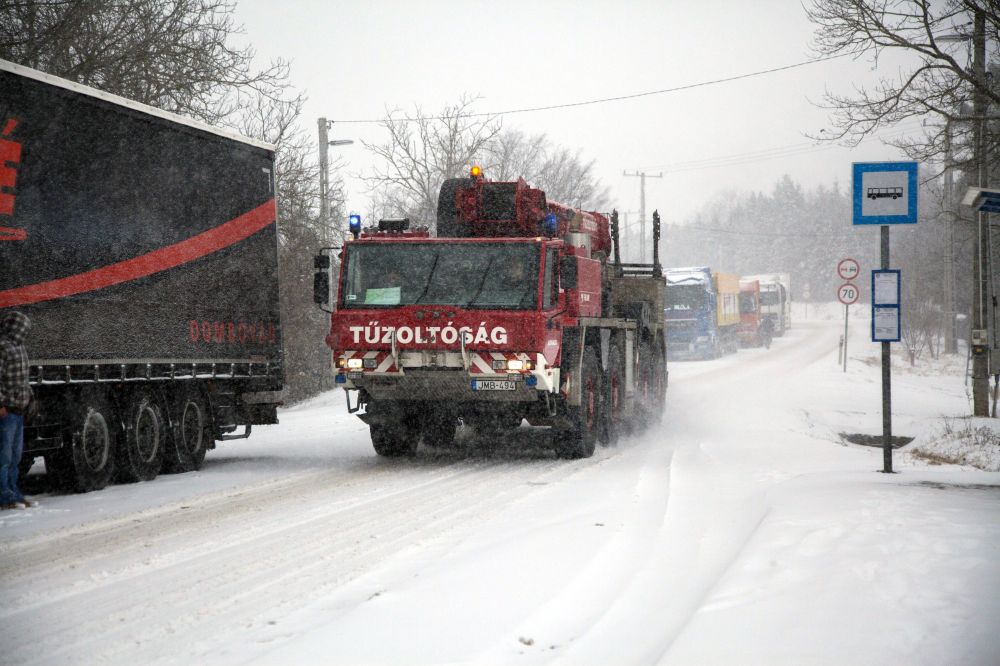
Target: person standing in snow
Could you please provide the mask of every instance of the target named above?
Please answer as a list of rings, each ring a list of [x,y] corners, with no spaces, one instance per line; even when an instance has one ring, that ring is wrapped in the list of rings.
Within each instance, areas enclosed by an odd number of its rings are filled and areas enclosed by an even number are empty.
[[[18,469],[23,450],[24,417],[33,396],[28,381],[28,357],[24,342],[30,327],[30,320],[25,314],[15,311],[10,311],[0,316],[0,509],[26,508],[37,504],[25,498],[18,487]]]

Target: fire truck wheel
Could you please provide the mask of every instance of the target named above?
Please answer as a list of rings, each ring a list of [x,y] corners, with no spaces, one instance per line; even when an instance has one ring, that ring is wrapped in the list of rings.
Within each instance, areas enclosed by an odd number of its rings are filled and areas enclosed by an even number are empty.
[[[137,392],[132,397],[127,408],[125,426],[125,436],[119,449],[118,478],[124,482],[146,481],[154,479],[159,473],[163,462],[167,430],[162,408],[151,393]]]
[[[423,431],[423,442],[427,445],[442,448],[450,448],[454,447],[457,427],[457,419],[454,414],[444,413],[443,412],[430,415],[425,423]]]
[[[373,447],[377,455],[385,457],[392,457],[415,456],[421,437],[421,432],[416,422],[407,422],[402,421],[386,424],[370,424],[370,431]]]
[[[610,347],[608,359],[607,370],[604,375],[604,383],[601,426],[599,432],[599,438],[602,445],[611,446],[617,444],[623,425],[621,410],[624,392],[624,378],[619,350],[614,346]]]
[[[164,459],[164,471],[179,473],[198,470],[202,467],[207,450],[212,442],[212,429],[206,403],[199,391],[191,389],[184,392],[176,402],[176,409],[174,415],[176,424],[175,435],[166,447]]]
[[[65,436],[69,445],[58,451],[45,456],[46,471],[55,481],[55,485],[77,492],[86,492],[103,489],[111,481],[116,469],[116,416],[110,405],[97,394],[83,397],[69,414],[70,428]]]
[[[664,362],[661,354],[657,352],[657,346],[647,341],[640,343],[639,358],[639,401],[641,425],[647,426],[661,423],[663,413],[665,396],[665,384],[666,380]]]
[[[557,431],[557,450],[560,456],[570,459],[590,458],[595,451],[601,417],[601,395],[602,379],[595,351],[589,347],[585,350],[581,370],[581,405],[567,408],[567,419],[569,423]]]

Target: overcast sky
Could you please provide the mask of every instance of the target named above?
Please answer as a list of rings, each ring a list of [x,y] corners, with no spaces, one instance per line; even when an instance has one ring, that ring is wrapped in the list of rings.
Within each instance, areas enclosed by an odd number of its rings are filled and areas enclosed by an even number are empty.
[[[345,120],[384,118],[386,107],[436,112],[465,93],[482,96],[475,110],[486,112],[570,103],[661,90],[791,65],[810,59],[813,28],[798,0],[495,1],[263,0],[239,0],[236,14],[262,59],[281,57],[292,60],[292,84],[307,91],[306,123],[314,130],[317,117]],[[901,159],[899,153],[875,140],[851,150],[816,144],[803,135],[829,126],[827,111],[817,107],[825,89],[849,93],[853,84],[871,86],[879,75],[893,77],[895,70],[845,58],[725,83],[622,101],[504,116],[504,125],[531,133],[544,132],[557,144],[575,149],[596,162],[597,174],[611,189],[612,204],[622,211],[639,211],[639,178],[623,177],[623,170],[663,174],[663,179],[647,179],[647,209],[659,208],[666,222],[683,222],[707,201],[728,190],[769,190],[783,173],[809,186],[824,183],[849,187],[851,162]],[[336,149],[347,162],[348,208],[365,211],[367,198],[363,184],[350,175],[371,168],[372,161],[360,144]],[[380,141],[385,134],[377,124],[335,124],[330,137]],[[901,129],[913,131],[918,125],[912,121]]]

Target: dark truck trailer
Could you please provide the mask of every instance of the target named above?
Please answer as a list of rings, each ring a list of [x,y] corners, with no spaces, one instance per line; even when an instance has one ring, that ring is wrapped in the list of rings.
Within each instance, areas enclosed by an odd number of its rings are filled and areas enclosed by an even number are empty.
[[[45,456],[47,471],[78,492],[101,488],[113,479],[128,481],[153,479],[159,472],[197,470],[215,441],[248,436],[252,425],[274,423],[283,380],[278,294],[273,147],[156,109],[0,60],[0,313],[16,308],[33,320],[27,343],[38,412],[27,422],[23,470],[38,456]]]

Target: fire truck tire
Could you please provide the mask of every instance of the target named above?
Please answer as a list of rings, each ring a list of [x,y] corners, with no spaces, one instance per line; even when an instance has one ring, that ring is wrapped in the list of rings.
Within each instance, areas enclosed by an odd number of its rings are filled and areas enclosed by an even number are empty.
[[[578,459],[591,457],[595,451],[600,425],[602,401],[601,397],[602,379],[596,353],[593,349],[588,347],[584,353],[581,369],[581,405],[568,407],[567,412],[568,425],[557,430],[556,437],[557,452],[561,457],[569,459]]]
[[[124,482],[149,481],[155,478],[161,470],[167,441],[167,430],[163,410],[152,393],[141,391],[135,393],[129,402],[126,413],[125,435],[119,448],[118,479]]]
[[[205,400],[199,390],[189,389],[183,392],[175,403],[176,407],[174,414],[176,424],[175,435],[167,445],[164,456],[164,472],[181,473],[201,469],[208,449],[212,442],[212,427]]]
[[[376,423],[370,424],[370,431],[373,447],[377,455],[384,457],[395,457],[414,456],[417,451],[422,434],[416,419],[408,419],[390,423]]]
[[[117,458],[117,418],[111,406],[99,395],[85,395],[69,414],[70,428],[66,434],[67,447],[45,456],[46,471],[54,480],[56,486],[76,492],[88,492],[102,489],[108,485],[115,474]]]
[[[427,445],[440,448],[450,448],[454,447],[457,428],[457,419],[453,414],[445,413],[437,413],[428,417],[423,430],[423,442]]]
[[[664,406],[666,382],[665,364],[661,354],[657,350],[657,346],[647,341],[640,343],[639,358],[640,365],[639,374],[639,395],[642,426],[659,424],[662,420]]]
[[[609,351],[607,369],[604,375],[603,402],[601,412],[601,427],[599,431],[599,440],[603,445],[610,446],[617,444],[623,425],[621,411],[624,395],[624,376],[620,353],[617,347],[612,346]]]

